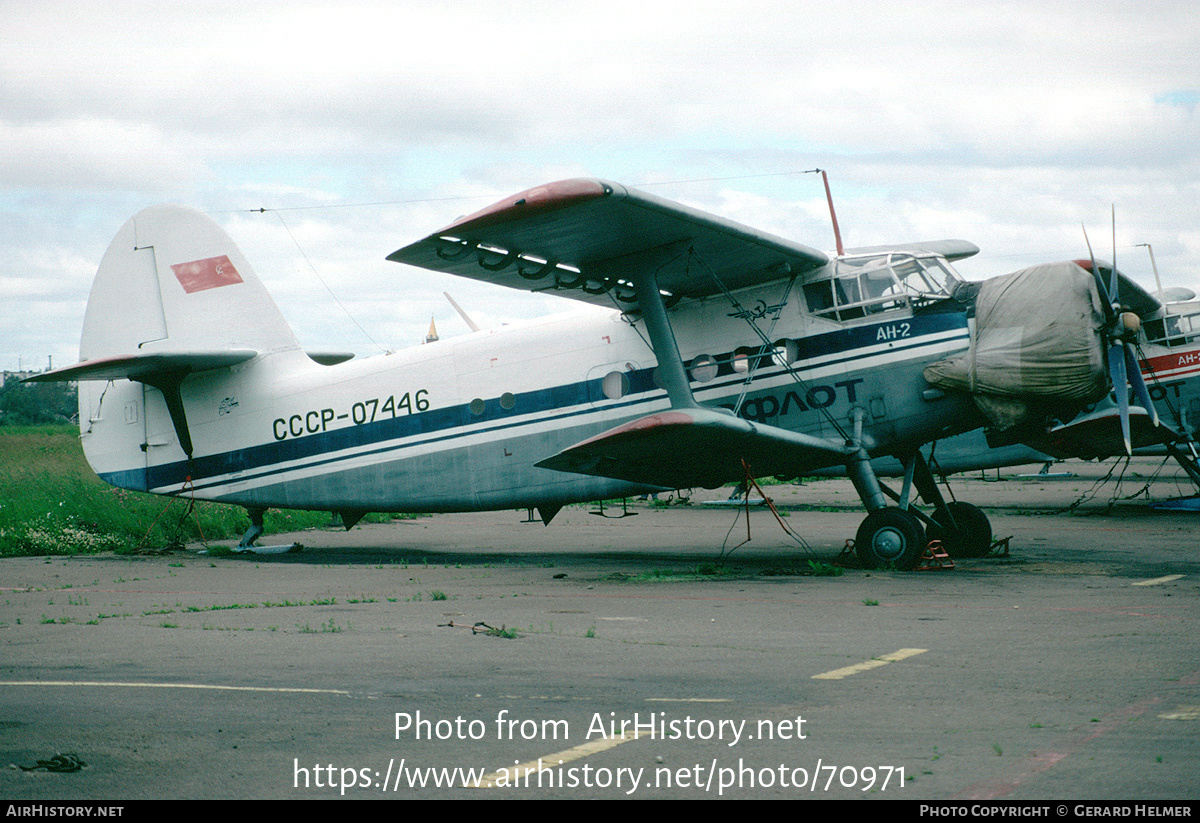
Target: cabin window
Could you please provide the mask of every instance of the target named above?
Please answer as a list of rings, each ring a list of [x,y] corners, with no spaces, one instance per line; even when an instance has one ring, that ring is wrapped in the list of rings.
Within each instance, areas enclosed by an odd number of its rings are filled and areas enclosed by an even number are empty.
[[[809,310],[812,314],[822,315],[834,307],[833,290],[832,280],[824,280],[804,285],[804,290]]]
[[[775,342],[772,357],[773,363],[778,366],[786,367],[796,362],[799,357],[799,348],[798,344],[795,340],[787,339],[783,339]]]
[[[809,311],[816,315],[837,320],[850,320],[890,310],[921,306],[948,298],[957,282],[957,277],[944,259],[932,254],[912,254],[901,251],[885,254],[850,256],[839,259],[835,266],[836,277],[805,284],[804,289]]]
[[[702,354],[693,359],[689,367],[690,374],[692,379],[701,383],[705,383],[709,382],[717,376],[719,368],[717,360],[713,357],[706,354]]]
[[[629,393],[630,385],[628,377],[623,372],[613,371],[605,375],[602,381],[602,393],[609,399],[614,400],[619,399]]]
[[[470,402],[469,407],[472,414],[477,416],[482,415],[485,409],[485,403],[483,399],[479,398],[475,398]]]
[[[930,296],[934,298],[951,295],[957,282],[955,275],[949,270],[948,265],[941,258],[930,258],[914,259],[916,275],[922,285],[918,286],[918,290],[921,294]]]
[[[503,410],[511,410],[515,405],[515,395],[510,392],[505,392],[500,397],[499,402]]]
[[[745,374],[749,372],[750,368],[750,350],[745,348],[739,348],[733,354],[731,360],[731,366],[734,372],[740,374]]]

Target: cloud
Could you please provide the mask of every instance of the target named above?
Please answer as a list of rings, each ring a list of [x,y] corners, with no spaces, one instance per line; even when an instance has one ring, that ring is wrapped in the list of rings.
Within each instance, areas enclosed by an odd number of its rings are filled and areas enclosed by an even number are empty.
[[[0,13],[5,32],[0,75],[0,255],[31,262],[25,274],[67,282],[77,317],[55,308],[53,326],[14,336],[7,348],[71,357],[89,281],[109,236],[135,210],[160,200],[181,201],[213,213],[242,246],[307,344],[374,351],[337,302],[386,346],[422,339],[432,313],[445,336],[462,325],[440,292],[448,290],[469,310],[498,323],[556,309],[562,300],[513,293],[386,263],[386,253],[503,195],[566,176],[607,176],[823,249],[833,246],[819,180],[796,172],[827,167],[848,246],[954,235],[977,242],[985,252],[961,268],[979,278],[1045,259],[1080,255],[1080,221],[1102,233],[1115,202],[1121,242],[1152,242],[1165,284],[1200,284],[1200,250],[1196,242],[1200,141],[1194,66],[1200,38],[1192,4],[1012,0],[1003,4],[859,1],[826,6],[769,3],[557,2],[364,3],[8,3]],[[1152,276],[1143,250],[1119,251],[1142,283]],[[59,254],[91,265],[51,263]]]
[[[101,190],[119,189],[149,191],[191,186],[209,176],[208,170],[196,152],[170,138],[155,126],[133,124],[110,120],[66,120],[62,121],[20,124],[0,123],[0,144],[6,148],[0,155],[0,182],[5,188],[26,189],[68,189]]]

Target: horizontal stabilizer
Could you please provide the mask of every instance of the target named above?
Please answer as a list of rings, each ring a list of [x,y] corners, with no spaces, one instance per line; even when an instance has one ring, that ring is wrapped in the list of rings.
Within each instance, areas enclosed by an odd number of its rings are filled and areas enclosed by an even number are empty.
[[[42,382],[80,380],[111,380],[126,379],[139,382],[155,387],[162,393],[182,450],[190,459],[194,448],[180,391],[183,380],[191,373],[229,367],[249,360],[258,355],[258,351],[247,349],[235,349],[223,351],[163,352],[97,357],[83,361],[76,365],[46,372],[27,379],[32,382]]]
[[[798,464],[811,466],[825,457],[831,464],[846,455],[843,444],[745,420],[711,408],[672,409],[635,420],[582,442],[536,464],[542,468],[604,477],[667,488],[714,487],[744,478],[743,459],[756,477],[788,473]]]
[[[84,361],[74,365],[49,371],[27,378],[25,382],[55,382],[79,380],[106,380],[127,379],[154,384],[159,376],[169,374],[182,374],[228,367],[244,362],[256,356],[258,351],[243,349],[212,352],[164,352],[102,357]]]

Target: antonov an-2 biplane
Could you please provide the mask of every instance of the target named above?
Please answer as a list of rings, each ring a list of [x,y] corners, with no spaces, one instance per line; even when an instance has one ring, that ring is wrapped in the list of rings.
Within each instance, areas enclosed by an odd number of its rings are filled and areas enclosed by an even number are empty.
[[[436,512],[535,507],[547,524],[564,504],[674,488],[713,487],[752,475],[794,477],[825,466],[844,466],[868,511],[855,546],[864,566],[912,567],[934,535],[965,556],[987,551],[991,526],[976,506],[942,500],[919,446],[997,420],[1010,427],[1052,412],[1061,420],[1109,391],[1109,365],[1124,383],[1124,356],[1105,358],[1123,334],[1100,277],[1072,264],[998,290],[1006,325],[1023,325],[1049,303],[1068,308],[1070,339],[1048,345],[1032,332],[1004,331],[999,362],[976,344],[978,284],[964,284],[950,264],[979,250],[967,241],[949,240],[825,253],[616,183],[581,178],[549,184],[509,197],[391,254],[390,260],[527,290],[549,292],[612,308],[612,312],[552,318],[467,335],[362,360],[306,354],[244,257],[221,228],[200,213],[174,205],[145,209],[124,225],[101,261],[87,306],[79,364],[38,375],[39,380],[79,380],[82,442],[89,464],[111,485],[161,494],[186,495],[245,506],[256,524],[267,507],[334,510],[349,527],[367,512]],[[898,494],[880,484],[869,460],[883,454],[898,456],[906,471]],[[926,368],[967,364],[957,380]],[[1010,360],[1008,388],[992,381]],[[927,515],[912,506],[917,492],[932,508]]]

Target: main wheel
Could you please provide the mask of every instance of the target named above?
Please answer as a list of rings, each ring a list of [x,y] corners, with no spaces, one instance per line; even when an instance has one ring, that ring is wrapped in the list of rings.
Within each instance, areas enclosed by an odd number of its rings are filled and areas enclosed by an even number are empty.
[[[928,530],[928,538],[941,540],[948,554],[953,557],[966,558],[984,557],[991,547],[992,531],[988,518],[979,508],[966,502],[956,501],[946,504],[955,524],[954,529],[939,525]],[[935,512],[932,518],[937,522],[945,516],[942,512]]]
[[[910,570],[915,566],[926,546],[925,531],[920,521],[907,511],[892,506],[869,513],[858,529],[855,544],[855,548],[863,567],[869,569],[888,567],[900,570]]]

